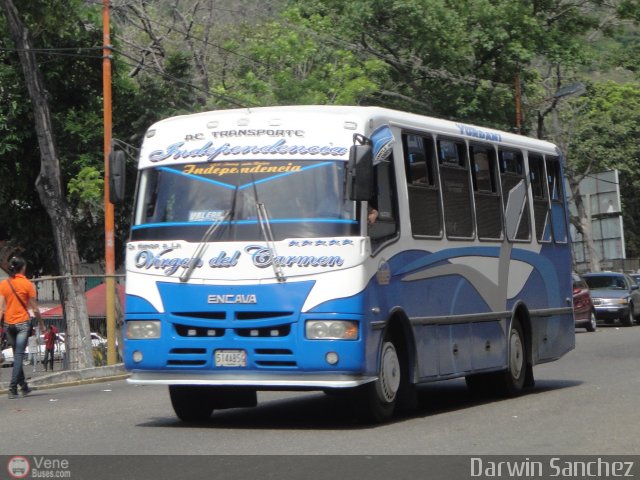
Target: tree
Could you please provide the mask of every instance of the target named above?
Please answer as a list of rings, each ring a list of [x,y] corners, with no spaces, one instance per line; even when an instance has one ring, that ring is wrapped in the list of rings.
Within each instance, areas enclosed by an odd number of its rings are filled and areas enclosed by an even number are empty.
[[[93,366],[91,343],[81,340],[89,338],[89,326],[83,285],[71,276],[78,273],[80,262],[70,211],[64,194],[51,117],[44,81],[35,57],[29,31],[25,26],[12,0],[0,0],[0,6],[4,11],[8,29],[16,46],[32,106],[36,133],[41,156],[40,169],[35,185],[41,202],[45,207],[50,218],[52,226],[55,248],[63,279],[60,283],[67,325],[67,351],[69,355],[70,367],[74,369]]]
[[[634,257],[640,256],[640,200],[636,194],[640,187],[640,145],[638,141],[640,137],[640,84],[636,83],[619,84],[611,81],[590,84],[586,95],[572,102],[579,113],[573,119],[569,118],[567,112],[563,112],[563,123],[572,125],[572,140],[569,150],[568,164],[572,170],[570,175],[576,178],[604,170],[619,169],[619,176],[627,256]]]
[[[235,53],[222,45],[239,22],[259,22],[272,17],[284,0],[237,0],[231,5],[225,0],[160,0],[153,2],[142,0],[132,0],[113,7],[114,21],[120,28],[116,38],[120,45],[118,53],[130,67],[129,76],[147,82],[150,76],[161,77],[171,83],[174,89],[190,89],[190,95],[195,95],[196,105],[189,105],[190,111],[196,111],[205,107],[210,96],[215,95],[211,90],[212,78],[218,79],[229,66],[225,61]],[[227,97],[228,104],[239,105],[237,100]],[[183,64],[184,75],[176,68],[178,62]],[[178,110],[187,106],[183,104]]]
[[[231,40],[226,43],[226,50],[235,53],[228,63],[235,68],[225,70],[225,74],[213,88],[214,96],[207,105],[212,108],[227,106],[229,97],[247,106],[284,104],[357,104],[378,89],[376,79],[384,75],[385,63],[373,58],[360,62],[354,53],[344,48],[323,45],[322,34],[331,30],[331,19],[316,17],[309,19],[301,18],[297,9],[286,12],[286,21],[269,21],[256,28],[248,25],[239,27],[238,40]]]

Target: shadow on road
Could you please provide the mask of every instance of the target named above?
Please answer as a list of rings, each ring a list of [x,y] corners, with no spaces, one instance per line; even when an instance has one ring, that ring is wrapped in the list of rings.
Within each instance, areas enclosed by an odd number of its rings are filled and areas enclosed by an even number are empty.
[[[364,423],[358,419],[357,408],[347,398],[331,396],[322,393],[314,392],[297,394],[290,398],[261,401],[259,392],[259,402],[257,407],[214,411],[213,415],[206,421],[195,423],[185,423],[174,417],[157,418],[137,425],[143,427],[196,428],[233,429],[316,430],[349,430],[374,428],[378,426]],[[418,387],[418,408],[410,413],[397,415],[390,423],[395,423],[417,418],[422,418],[496,402],[517,401],[532,395],[543,395],[549,392],[579,386],[582,382],[562,380],[543,380],[537,382],[536,387],[520,398],[509,399],[473,394],[467,389],[464,380],[457,379]]]

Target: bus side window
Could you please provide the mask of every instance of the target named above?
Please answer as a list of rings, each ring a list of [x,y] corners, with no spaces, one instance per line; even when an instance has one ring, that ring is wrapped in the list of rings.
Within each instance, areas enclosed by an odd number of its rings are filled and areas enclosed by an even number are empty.
[[[555,241],[559,243],[567,243],[567,231],[565,205],[563,198],[563,185],[559,159],[556,157],[546,157],[547,184],[549,193],[551,200],[551,209],[552,223]]]
[[[369,204],[378,210],[378,216],[375,222],[368,226],[368,231],[374,251],[384,242],[397,236],[398,230],[397,199],[397,189],[395,188],[394,159],[392,154],[388,159],[381,162],[374,167],[374,197]]]
[[[537,240],[540,242],[550,242],[552,236],[549,209],[549,201],[544,163],[542,156],[530,153],[528,157],[529,163],[529,174],[532,192],[534,208],[534,220]]]
[[[440,168],[445,224],[446,237],[463,238],[472,238],[474,233],[471,196],[466,146],[464,142],[439,138],[437,142],[438,161]]]
[[[503,218],[500,194],[497,182],[497,170],[495,149],[487,145],[470,144],[469,148],[476,214],[478,238],[483,239],[501,239],[503,231]]]
[[[439,187],[437,180],[437,172],[434,157],[435,150],[433,139],[429,137],[404,133],[402,137],[409,204],[409,210],[412,232],[413,236],[433,236],[440,237],[442,233],[442,220]]]
[[[509,240],[529,241],[531,237],[529,206],[523,158],[521,151],[499,149],[498,155],[502,190],[504,199],[506,229]]]

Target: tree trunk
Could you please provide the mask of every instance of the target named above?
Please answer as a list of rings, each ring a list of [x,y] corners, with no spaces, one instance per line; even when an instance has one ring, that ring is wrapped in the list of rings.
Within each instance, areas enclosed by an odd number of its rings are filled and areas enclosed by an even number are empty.
[[[579,183],[573,179],[570,184],[572,195],[577,212],[578,227],[582,235],[585,248],[585,259],[588,264],[588,270],[597,272],[601,271],[601,265],[599,256],[597,252],[593,237],[591,216],[587,209],[590,209],[590,204],[585,205],[579,189]]]
[[[66,350],[70,369],[76,369],[94,366],[90,336],[90,331],[83,285],[81,280],[70,278],[79,271],[80,260],[69,208],[64,197],[59,165],[52,128],[49,105],[45,95],[44,82],[33,52],[28,30],[24,25],[12,0],[0,0],[0,5],[5,13],[8,29],[18,51],[21,65],[33,108],[35,127],[41,158],[41,167],[36,183],[39,197],[51,220],[55,246],[60,272],[66,278],[60,282],[64,313],[67,321]]]

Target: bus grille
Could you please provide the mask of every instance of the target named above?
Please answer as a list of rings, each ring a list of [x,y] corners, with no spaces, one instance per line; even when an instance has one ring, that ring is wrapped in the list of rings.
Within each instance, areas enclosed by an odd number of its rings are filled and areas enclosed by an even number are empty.
[[[274,367],[278,368],[285,367],[296,367],[297,364],[293,357],[293,352],[288,349],[255,349],[255,364],[260,367]]]
[[[277,325],[279,326],[274,326],[259,328],[248,328],[236,329],[235,332],[238,336],[247,337],[284,337],[289,335],[291,329],[290,325]]]
[[[221,328],[216,328],[200,327],[190,326],[179,324],[175,324],[175,328],[178,335],[182,337],[188,337],[192,338],[203,337],[219,337],[224,335],[225,330]]]
[[[178,358],[172,358],[167,361],[167,366],[206,366],[206,349],[202,348],[174,348],[176,349],[171,349],[169,353]],[[203,358],[192,358],[199,355],[205,355]],[[179,357],[183,354],[185,357],[181,358]]]
[[[265,368],[291,368],[297,366],[292,350],[280,348],[258,348],[253,351],[253,356],[255,366]],[[169,367],[185,367],[189,366],[194,367],[202,367],[206,366],[209,359],[212,358],[213,353],[204,348],[174,348],[169,351],[169,358],[165,364]]]

